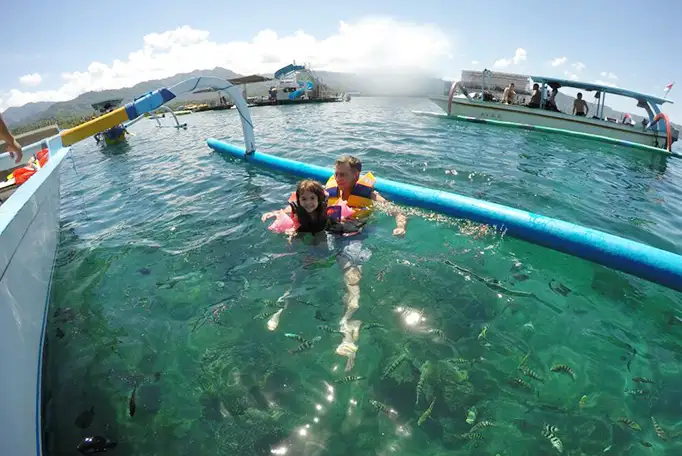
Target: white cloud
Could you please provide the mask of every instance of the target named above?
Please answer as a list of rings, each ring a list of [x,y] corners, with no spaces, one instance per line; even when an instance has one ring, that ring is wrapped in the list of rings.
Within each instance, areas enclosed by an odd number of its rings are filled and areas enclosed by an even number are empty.
[[[32,74],[27,74],[20,77],[19,81],[22,85],[31,87],[39,85],[42,81],[42,76],[38,73],[30,73]]]
[[[144,36],[141,49],[132,52],[125,58],[108,63],[93,61],[86,70],[61,73],[63,84],[58,89],[28,92],[15,89],[0,95],[0,110],[34,101],[65,101],[87,91],[129,87],[143,81],[168,77],[180,73],[213,68],[220,66],[242,74],[270,73],[293,61],[310,63],[314,69],[320,70],[353,72],[366,70],[389,71],[422,71],[440,74],[450,59],[453,46],[447,34],[435,25],[403,22],[383,17],[370,17],[351,23],[341,21],[338,30],[327,37],[317,38],[300,30],[283,37],[268,29],[260,31],[251,41],[235,41],[220,43],[210,40],[209,32],[185,26],[161,33],[152,33]]]
[[[594,83],[597,84],[609,87],[618,87],[616,84],[609,82],[601,80],[594,80]]]
[[[614,73],[608,72],[602,72],[599,74],[603,77],[614,80],[618,80],[618,78]]]
[[[573,80],[577,80],[578,79],[578,75],[567,70],[564,70],[564,74],[566,78]]]
[[[474,61],[471,61],[471,65],[474,65],[475,66],[480,64],[480,62],[476,60],[472,60]]]
[[[511,65],[517,65],[523,61],[527,61],[527,53],[525,49],[521,48],[517,48],[514,56],[510,59],[504,58],[496,60],[493,65],[494,68],[505,68]]]
[[[560,58],[556,58],[551,61],[551,65],[552,67],[556,67],[564,65],[567,61],[567,58],[565,57],[558,57]]]
[[[576,62],[571,65],[575,70],[578,73],[582,72],[585,68],[586,67],[584,63],[580,62]]]

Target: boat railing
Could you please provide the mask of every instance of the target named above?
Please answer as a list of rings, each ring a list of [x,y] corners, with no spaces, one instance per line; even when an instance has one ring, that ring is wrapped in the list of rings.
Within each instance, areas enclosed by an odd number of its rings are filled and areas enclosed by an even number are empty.
[[[464,96],[470,101],[474,101],[470,95],[469,95],[468,91],[461,81],[457,81],[452,83],[449,93],[448,100],[448,114],[451,114],[452,102],[454,96],[457,89],[459,89]]]
[[[668,117],[664,112],[659,112],[647,126],[647,129],[652,129],[661,119],[664,123],[666,132],[666,142],[665,147],[668,152],[672,152],[672,141],[673,143],[672,127]]]

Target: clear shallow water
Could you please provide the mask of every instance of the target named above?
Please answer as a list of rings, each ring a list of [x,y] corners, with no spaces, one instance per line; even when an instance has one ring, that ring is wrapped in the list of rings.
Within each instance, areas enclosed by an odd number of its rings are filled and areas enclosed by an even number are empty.
[[[261,213],[281,206],[297,180],[220,157],[205,146],[206,137],[224,137],[237,144],[243,140],[235,111],[185,116],[189,130],[158,129],[146,119],[133,126],[129,145],[102,150],[90,142],[78,145],[63,167],[61,237],[48,326],[54,454],[72,454],[81,436],[102,434],[118,441],[117,455],[266,454],[285,445],[295,455],[377,454],[428,455],[451,454],[552,455],[551,443],[541,433],[544,423],[556,426],[566,454],[599,454],[611,444],[613,454],[650,454],[641,441],[651,442],[657,454],[679,454],[682,446],[674,434],[680,430],[682,327],[672,316],[679,315],[680,296],[662,287],[465,223],[423,212],[411,214],[405,239],[391,237],[394,221],[383,212],[374,215],[365,244],[373,253],[362,272],[360,308],[353,318],[384,327],[360,330],[356,367],[344,374],[345,359],[333,353],[342,336],[320,332],[318,325],[336,326],[342,312],[343,280],[330,252],[297,241],[290,245],[259,222]],[[263,151],[329,167],[340,153],[356,154],[377,175],[452,191],[526,209],[617,234],[680,253],[681,162],[588,141],[414,116],[409,110],[438,110],[429,101],[355,98],[351,103],[252,109],[258,146]],[[290,288],[293,272],[297,279],[277,331],[269,332],[265,320],[253,320]],[[484,439],[473,443],[461,436],[472,428],[464,421],[471,406],[495,426],[479,431]],[[287,352],[299,345],[283,333],[323,338],[309,350],[293,355]],[[424,322],[410,327],[396,308],[423,309]],[[516,368],[526,354],[527,365],[545,381],[531,380]],[[667,430],[669,441],[660,440],[652,429],[651,415]],[[622,416],[633,420],[643,428],[638,433],[613,422]],[[570,365],[577,378],[549,371],[556,364]],[[428,371],[423,395],[415,406],[420,371]],[[383,402],[398,414],[377,413],[369,401]],[[529,392],[510,383],[512,377],[522,378],[534,388]],[[420,425],[416,422],[435,397],[432,416]],[[129,417],[129,397],[136,384],[136,414]],[[389,376],[382,373],[404,352],[404,361]],[[333,383],[348,374],[367,378],[342,385]],[[76,418],[94,406],[93,421]],[[654,385],[632,382],[636,375],[654,380]],[[633,396],[624,390],[643,390],[645,396]]]

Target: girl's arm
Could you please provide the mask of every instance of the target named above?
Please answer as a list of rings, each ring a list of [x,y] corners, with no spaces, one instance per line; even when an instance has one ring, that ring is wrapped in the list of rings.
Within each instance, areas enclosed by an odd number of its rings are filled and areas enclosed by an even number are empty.
[[[286,212],[292,210],[288,207],[279,210],[267,212],[266,213],[262,215],[261,220],[263,222],[270,218],[275,217],[281,212]]]

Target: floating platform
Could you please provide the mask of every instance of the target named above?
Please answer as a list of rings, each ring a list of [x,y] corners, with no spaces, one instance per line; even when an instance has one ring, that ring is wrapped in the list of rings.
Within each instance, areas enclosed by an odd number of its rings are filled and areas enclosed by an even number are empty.
[[[197,108],[193,109],[193,112],[217,111],[228,110],[234,107],[234,105],[232,104],[227,104],[227,105],[205,106],[201,106]]]
[[[283,105],[291,105],[304,104],[319,103],[323,103],[344,102],[343,98],[335,97],[323,97],[325,98],[303,99],[297,99],[291,100],[287,99],[283,100],[265,100],[255,101],[248,106],[250,107],[270,106]]]

